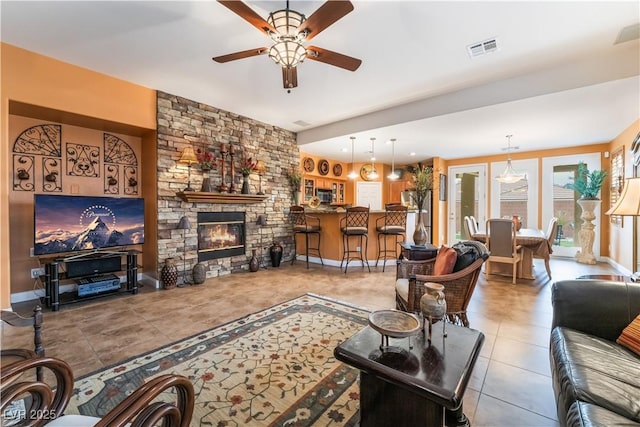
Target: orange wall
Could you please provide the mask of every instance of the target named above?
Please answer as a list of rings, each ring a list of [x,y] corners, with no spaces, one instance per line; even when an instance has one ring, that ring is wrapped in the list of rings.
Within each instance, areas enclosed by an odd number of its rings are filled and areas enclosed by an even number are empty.
[[[12,107],[17,103],[42,107],[49,112],[57,112],[64,117],[68,112],[74,117],[83,117],[96,118],[106,125],[117,123],[134,128],[152,131],[156,129],[156,91],[27,51],[4,43],[0,43],[1,72],[0,119],[0,175],[2,179],[0,183],[0,308],[10,308],[10,255],[8,249],[10,244],[9,197],[11,189],[11,144],[8,127],[11,101]],[[83,123],[69,123],[81,126]],[[40,112],[36,107],[33,112]]]
[[[609,223],[609,257],[620,265],[632,272],[637,271],[633,263],[634,248],[637,244],[634,239],[634,229],[633,225],[636,219],[632,217],[624,217],[622,226]],[[636,137],[640,132],[640,120],[637,121],[627,128],[616,138],[610,144],[609,151],[613,152],[623,146],[625,165],[625,178],[633,177],[633,163],[631,153],[629,152],[631,144]]]

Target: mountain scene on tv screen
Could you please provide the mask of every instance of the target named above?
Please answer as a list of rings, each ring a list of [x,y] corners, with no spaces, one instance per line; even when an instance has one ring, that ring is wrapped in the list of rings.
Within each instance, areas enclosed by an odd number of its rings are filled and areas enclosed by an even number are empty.
[[[61,240],[60,234],[52,235],[43,240],[39,240],[36,244],[36,249],[38,253],[50,253],[97,249],[105,247],[123,246],[132,244],[141,243],[142,232],[141,227],[132,228],[121,232],[115,229],[111,231],[107,224],[99,217],[96,217],[86,228],[77,234],[67,235]]]
[[[56,198],[42,198],[42,203],[36,206],[35,239],[34,253],[39,254],[48,254],[77,251],[92,250],[103,248],[140,244],[144,242],[144,226],[143,209],[124,200],[95,201],[91,199],[86,200],[60,197]]]

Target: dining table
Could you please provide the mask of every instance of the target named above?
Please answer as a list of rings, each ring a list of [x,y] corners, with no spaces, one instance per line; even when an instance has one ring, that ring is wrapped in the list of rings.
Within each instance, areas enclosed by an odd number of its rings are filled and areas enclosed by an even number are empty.
[[[552,252],[552,248],[543,230],[530,228],[522,228],[516,232],[516,244],[522,246],[522,258],[517,268],[517,278],[528,279],[535,279],[534,268],[533,257],[537,258],[548,259]],[[512,275],[511,269],[510,265],[495,262],[489,264],[490,268],[489,274]],[[479,232],[472,235],[472,239],[486,244],[487,237],[486,232]]]

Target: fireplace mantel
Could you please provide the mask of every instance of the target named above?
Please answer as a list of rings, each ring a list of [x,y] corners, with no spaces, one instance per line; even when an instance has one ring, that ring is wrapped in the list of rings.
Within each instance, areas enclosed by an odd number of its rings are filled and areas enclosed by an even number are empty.
[[[267,199],[267,195],[236,194],[226,193],[201,192],[189,191],[185,191],[176,193],[177,196],[186,202],[199,203],[233,204],[242,204],[257,203]]]

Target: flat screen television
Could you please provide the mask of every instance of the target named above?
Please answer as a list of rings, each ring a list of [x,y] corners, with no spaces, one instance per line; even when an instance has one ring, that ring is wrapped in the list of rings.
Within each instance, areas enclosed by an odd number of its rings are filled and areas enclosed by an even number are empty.
[[[79,251],[86,251],[135,245],[144,243],[144,199],[139,198],[55,195],[35,194],[34,199],[34,255],[43,255]]]

